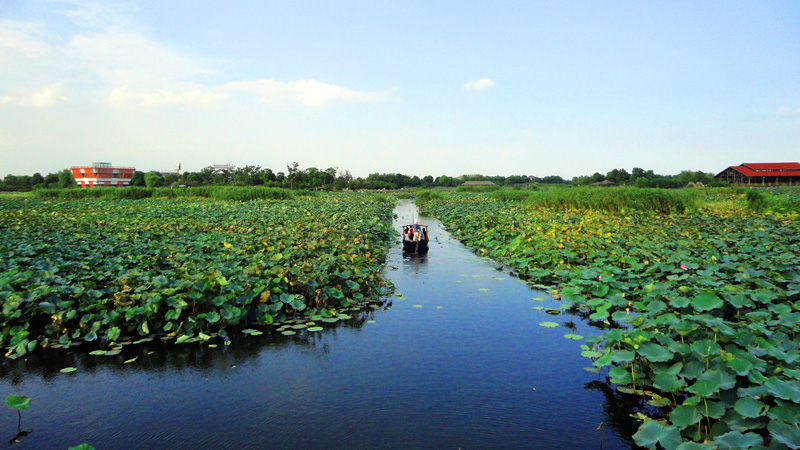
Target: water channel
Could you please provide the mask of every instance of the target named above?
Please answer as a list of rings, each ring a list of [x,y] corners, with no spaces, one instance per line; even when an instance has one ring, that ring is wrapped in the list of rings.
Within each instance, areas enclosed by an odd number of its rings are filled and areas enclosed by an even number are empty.
[[[438,449],[515,448],[615,449],[632,447],[630,436],[636,426],[603,378],[584,369],[590,362],[580,356],[580,342],[563,338],[567,332],[588,336],[598,332],[576,317],[563,313],[555,317],[533,307],[559,308],[559,303],[546,292],[538,291],[490,261],[482,260],[450,236],[436,219],[421,217],[434,239],[425,258],[403,256],[399,243],[388,255],[386,274],[398,292],[382,308],[354,313],[350,321],[327,325],[322,332],[303,331],[290,338],[276,333],[236,338],[230,346],[154,344],[127,347],[118,356],[90,356],[81,350],[38,352],[23,360],[5,361],[0,366],[2,393],[30,396],[32,406],[22,414],[21,429],[31,433],[17,437],[17,411],[3,409],[1,428],[16,448],[57,449],[88,442],[98,449],[157,448],[161,449],[322,448],[434,448]],[[396,229],[416,216],[416,207],[403,201],[396,209]],[[542,321],[557,321],[559,328],[542,328]],[[72,365],[77,371],[66,375],[58,370]]]

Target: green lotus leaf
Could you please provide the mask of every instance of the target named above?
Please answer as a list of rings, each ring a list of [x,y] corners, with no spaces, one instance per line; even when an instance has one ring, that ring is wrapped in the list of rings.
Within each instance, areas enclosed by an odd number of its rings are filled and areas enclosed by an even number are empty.
[[[763,445],[763,438],[757,434],[752,432],[744,433],[736,431],[732,431],[730,432],[714,438],[714,443],[719,445],[723,448],[736,449],[747,449]]]
[[[61,373],[71,373],[77,371],[77,368],[75,367],[67,367],[60,370]]]
[[[692,300],[692,304],[695,310],[700,311],[709,311],[720,307],[724,304],[722,300],[715,293],[710,291],[707,291],[697,296]]]
[[[682,405],[678,406],[669,413],[669,421],[680,429],[683,429],[700,421],[703,417],[697,410],[695,406]]]
[[[27,409],[30,405],[31,398],[25,396],[21,396],[9,395],[6,400],[7,406],[11,408],[19,410],[23,410]]]
[[[667,373],[660,373],[654,377],[653,381],[653,385],[657,388],[663,391],[668,392],[677,392],[681,389],[686,386],[686,382],[682,379],[674,375]]]
[[[307,330],[312,332],[321,331],[323,330],[323,327],[315,326],[313,327],[311,327],[307,328]]]
[[[642,424],[637,432],[632,436],[637,445],[654,449],[659,442],[665,448],[669,449],[676,448],[682,441],[679,430],[674,426],[665,426],[654,420],[648,420]]]
[[[207,313],[205,319],[210,323],[215,323],[219,321],[220,319],[220,315],[216,312]]]
[[[647,359],[652,362],[667,362],[672,360],[674,356],[672,352],[662,346],[655,343],[642,343],[636,351]]]
[[[760,401],[750,397],[742,397],[734,404],[734,410],[739,413],[742,417],[749,418],[755,418],[765,415],[769,407]]]
[[[696,353],[703,358],[707,358],[711,356],[720,355],[721,347],[717,343],[712,340],[705,339],[694,342],[691,346],[692,351]]]
[[[715,394],[719,392],[719,385],[711,381],[703,380],[699,380],[687,388],[688,391],[697,395],[704,398],[710,398]]]
[[[558,324],[554,322],[540,322],[539,325],[546,328],[553,328],[558,326]]]
[[[796,424],[791,424],[780,421],[770,421],[767,428],[773,438],[787,446],[794,449],[800,448],[800,431]]]
[[[635,352],[631,350],[615,350],[610,353],[610,358],[611,362],[615,363],[628,362],[632,361],[635,357]]]
[[[704,443],[690,442],[682,442],[679,446],[677,446],[675,450],[716,450],[717,448],[711,444]]]
[[[563,336],[567,339],[574,340],[582,340],[583,338],[583,336],[575,334],[566,334]]]
[[[800,403],[800,389],[798,389],[797,382],[793,382],[779,379],[773,376],[768,378],[766,382],[763,384],[765,391],[778,398],[791,401],[795,403]]]

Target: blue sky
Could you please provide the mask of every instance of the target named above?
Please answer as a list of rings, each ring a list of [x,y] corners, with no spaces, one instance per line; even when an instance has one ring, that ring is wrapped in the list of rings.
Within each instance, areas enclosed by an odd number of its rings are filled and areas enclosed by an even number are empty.
[[[302,168],[335,166],[361,177],[373,172],[399,172],[411,175],[511,174],[572,176],[638,167],[669,175],[687,169],[715,172],[742,162],[800,161],[800,2],[709,2],[557,2],[513,1],[475,2],[169,1],[131,0],[115,2],[36,0],[4,0],[0,5],[0,175],[54,172],[70,166],[105,160],[143,170],[169,170],[178,162],[192,172],[214,163],[257,165],[279,171],[295,160]]]

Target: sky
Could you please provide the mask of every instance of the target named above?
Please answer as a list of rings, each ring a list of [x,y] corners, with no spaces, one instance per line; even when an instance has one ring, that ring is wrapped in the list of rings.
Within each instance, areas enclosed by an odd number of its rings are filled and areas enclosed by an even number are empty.
[[[800,1],[505,1],[286,1],[130,0],[118,1],[0,0],[0,176],[56,172],[71,166],[103,161],[144,170],[198,171],[212,164],[254,165],[285,172],[288,165],[346,170],[362,178],[373,172],[415,175],[559,175],[565,178],[637,167],[667,175],[690,169],[716,173],[739,163],[800,161]]]

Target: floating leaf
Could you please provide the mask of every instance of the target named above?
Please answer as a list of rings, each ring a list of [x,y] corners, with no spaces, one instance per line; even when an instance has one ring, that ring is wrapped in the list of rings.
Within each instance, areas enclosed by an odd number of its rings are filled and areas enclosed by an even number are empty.
[[[282,332],[283,335],[288,336],[295,335],[296,333],[295,331],[287,330]]]
[[[583,338],[583,336],[575,334],[565,334],[564,337],[568,339],[575,340],[582,340]]]
[[[19,396],[9,395],[6,400],[7,406],[11,408],[19,410],[23,410],[27,409],[30,405],[30,398],[26,396]]]
[[[61,373],[69,373],[74,372],[78,369],[75,367],[67,367],[60,370]]]
[[[540,322],[539,325],[546,328],[553,328],[558,326],[558,324],[554,322]]]
[[[313,327],[309,327],[307,330],[312,332],[321,331],[323,330],[323,327],[315,326]]]
[[[124,364],[128,364],[134,362],[139,358],[137,357],[135,357],[124,361]]]

